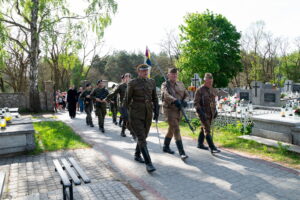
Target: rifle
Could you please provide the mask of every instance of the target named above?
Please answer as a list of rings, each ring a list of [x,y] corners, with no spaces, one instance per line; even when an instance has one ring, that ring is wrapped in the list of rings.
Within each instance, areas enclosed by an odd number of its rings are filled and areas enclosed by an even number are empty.
[[[167,92],[173,96],[174,98],[175,96],[172,91],[170,87],[170,81],[167,79],[159,65],[157,63],[157,66],[166,83]],[[188,118],[182,105],[181,104],[179,109],[182,113],[184,117],[185,121],[188,125],[190,129],[193,133],[194,135],[194,131],[195,131],[193,127],[191,126],[190,121]]]

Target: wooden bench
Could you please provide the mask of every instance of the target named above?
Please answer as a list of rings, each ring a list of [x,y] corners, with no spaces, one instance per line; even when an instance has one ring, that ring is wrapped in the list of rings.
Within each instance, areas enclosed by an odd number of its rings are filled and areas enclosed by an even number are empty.
[[[80,185],[82,181],[86,184],[91,182],[91,181],[86,174],[78,164],[73,157],[69,157],[68,159],[64,158],[52,160],[55,166],[55,170],[59,173],[61,179],[61,183],[63,187],[63,200],[73,200],[73,183],[76,185]],[[69,195],[67,190],[69,187]]]
[[[4,172],[0,172],[0,200],[2,195],[2,194],[4,186],[5,174]]]

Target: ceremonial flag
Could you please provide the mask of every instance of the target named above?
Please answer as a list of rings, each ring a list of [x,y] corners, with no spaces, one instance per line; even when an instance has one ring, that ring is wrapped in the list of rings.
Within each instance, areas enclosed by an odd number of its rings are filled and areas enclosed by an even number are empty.
[[[146,56],[145,60],[145,64],[149,65],[149,71],[148,78],[150,78],[151,67],[152,65],[150,58],[150,52],[148,48],[149,47],[146,47],[145,58]]]

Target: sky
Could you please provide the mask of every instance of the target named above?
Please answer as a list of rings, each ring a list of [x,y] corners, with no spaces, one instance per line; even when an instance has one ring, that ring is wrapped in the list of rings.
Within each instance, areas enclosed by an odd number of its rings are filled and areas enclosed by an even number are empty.
[[[159,43],[164,39],[166,32],[173,29],[178,31],[178,26],[184,22],[184,16],[190,12],[202,12],[208,9],[213,12],[224,16],[242,33],[246,31],[252,23],[261,20],[266,23],[266,30],[270,31],[276,36],[284,37],[292,41],[297,37],[300,37],[300,0],[204,0],[128,0],[117,0],[118,4],[118,11],[112,19],[112,24],[106,29],[104,38],[106,48],[112,50],[140,51],[144,52],[147,45],[151,51],[158,52],[160,51]]]

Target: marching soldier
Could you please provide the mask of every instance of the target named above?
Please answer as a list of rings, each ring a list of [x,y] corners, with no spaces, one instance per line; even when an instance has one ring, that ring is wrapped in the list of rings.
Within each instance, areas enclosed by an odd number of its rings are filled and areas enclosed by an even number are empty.
[[[85,111],[87,115],[86,118],[86,124],[92,127],[94,127],[91,114],[93,109],[93,105],[91,96],[90,96],[92,89],[92,87],[90,83],[87,83],[86,86],[85,92],[81,93],[80,98],[83,102]]]
[[[157,120],[159,115],[159,110],[158,99],[156,91],[156,85],[154,80],[148,78],[148,65],[144,64],[137,65],[138,78],[131,80],[128,84],[126,95],[125,99],[124,104],[128,110],[129,120],[129,125],[137,139],[137,144],[135,154],[135,160],[139,162],[145,162],[147,171],[152,172],[156,170],[152,164],[150,156],[148,151],[146,139],[148,135],[152,121],[152,112],[154,112],[154,120]],[[141,153],[143,154],[144,160],[141,157]]]
[[[104,121],[106,113],[106,101],[104,100],[107,96],[109,93],[107,89],[105,88],[105,84],[102,80],[98,80],[97,84],[97,88],[94,89],[91,94],[92,99],[95,101],[95,108],[96,108],[95,112],[98,118],[99,130],[103,133],[105,132],[104,127]]]
[[[122,127],[123,118],[122,115],[122,109],[121,111],[123,104],[123,102],[121,102],[120,95],[119,96],[118,101],[119,105],[118,103],[119,107],[119,111],[121,115],[119,119],[118,125],[121,127]],[[124,79],[125,75],[124,73],[121,77],[121,83],[120,84],[124,83]],[[126,88],[125,91],[126,93]],[[126,86],[127,88],[127,85]],[[123,99],[124,101],[124,98]]]
[[[128,124],[128,115],[127,110],[124,106],[123,103],[127,87],[128,82],[131,80],[131,75],[130,73],[126,73],[123,77],[123,83],[119,85],[115,91],[107,96],[106,101],[111,101],[111,99],[115,98],[119,93],[120,99],[120,109],[121,117],[123,121],[121,135],[122,137],[126,137],[125,131]]]
[[[113,122],[116,126],[117,124],[117,117],[118,109],[117,100],[117,96],[115,95],[111,100],[109,104],[110,104],[110,110],[112,114]],[[115,83],[112,87],[113,90],[116,86]],[[116,90],[115,88],[114,92]]]
[[[217,114],[215,98],[216,97],[218,92],[217,91],[212,85],[213,85],[213,77],[211,73],[206,73],[204,79],[205,83],[199,88],[197,89],[195,94],[194,105],[202,124],[200,133],[198,139],[198,148],[208,150],[208,146],[207,148],[203,143],[205,137],[211,151],[211,153],[217,153],[221,152],[221,151],[217,149],[213,142],[213,139],[211,135],[211,124],[213,119],[217,117]]]
[[[173,136],[175,137],[176,144],[180,155],[183,160],[189,157],[185,153],[182,142],[179,125],[182,115],[180,108],[182,106],[186,108],[187,104],[184,100],[188,97],[188,93],[183,83],[177,80],[178,75],[176,68],[170,68],[168,71],[168,81],[163,83],[161,88],[162,92],[163,110],[169,125],[168,131],[164,141],[163,151],[167,153],[174,154],[174,150],[171,150],[169,146]]]

